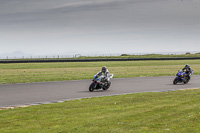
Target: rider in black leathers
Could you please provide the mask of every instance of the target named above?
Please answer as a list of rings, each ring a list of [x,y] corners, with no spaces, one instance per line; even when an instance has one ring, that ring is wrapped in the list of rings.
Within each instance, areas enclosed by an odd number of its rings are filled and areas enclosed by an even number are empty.
[[[186,65],[185,66],[182,70],[186,72],[187,73],[183,76],[185,77],[189,76],[192,72],[192,69],[191,68],[188,64]]]
[[[107,68],[104,66],[103,66],[101,71],[96,74],[96,78],[100,77],[100,76],[104,75],[106,81],[108,76],[109,76],[109,72]]]

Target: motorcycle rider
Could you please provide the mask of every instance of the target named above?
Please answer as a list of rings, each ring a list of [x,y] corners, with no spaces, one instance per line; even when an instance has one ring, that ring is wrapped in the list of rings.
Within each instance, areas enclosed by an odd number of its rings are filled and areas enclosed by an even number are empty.
[[[184,71],[187,73],[184,75],[184,78],[189,76],[192,72],[192,69],[191,68],[187,63],[184,68],[181,70]]]
[[[97,78],[103,75],[105,78],[104,79],[106,82],[109,75],[109,72],[106,66],[103,66],[101,70],[101,71],[96,74],[96,78]]]

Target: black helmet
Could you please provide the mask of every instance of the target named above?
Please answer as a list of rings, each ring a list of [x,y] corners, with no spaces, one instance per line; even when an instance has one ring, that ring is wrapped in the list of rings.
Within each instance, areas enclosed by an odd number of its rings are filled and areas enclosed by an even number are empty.
[[[102,72],[104,72],[104,74],[107,70],[107,69],[104,65],[102,68]]]
[[[189,68],[190,67],[187,63],[185,66],[185,68]]]

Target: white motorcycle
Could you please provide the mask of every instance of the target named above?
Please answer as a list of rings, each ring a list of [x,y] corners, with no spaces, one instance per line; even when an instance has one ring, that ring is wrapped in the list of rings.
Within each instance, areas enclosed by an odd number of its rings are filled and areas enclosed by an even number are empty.
[[[94,75],[93,80],[91,81],[93,81],[89,87],[89,91],[92,92],[96,89],[99,90],[97,89],[101,89],[105,90],[109,89],[109,88],[111,85],[111,79],[112,79],[114,75],[112,74],[111,74],[107,77],[106,77],[103,75],[97,78],[96,79],[96,75]]]

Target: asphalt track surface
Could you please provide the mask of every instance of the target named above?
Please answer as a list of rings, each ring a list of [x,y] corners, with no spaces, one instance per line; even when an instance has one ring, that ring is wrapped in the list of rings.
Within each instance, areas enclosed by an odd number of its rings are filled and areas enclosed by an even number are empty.
[[[190,82],[186,85],[182,84],[174,85],[172,83],[175,76],[163,77],[146,77],[132,78],[128,78],[112,79],[112,84],[109,90],[105,91],[101,90],[97,90],[93,92],[89,92],[88,88],[92,80],[65,81],[53,82],[34,83],[20,84],[16,84],[0,85],[0,107],[5,107],[21,105],[35,105],[49,103],[53,103],[67,101],[67,100],[83,98],[114,95],[134,93],[145,92],[154,92],[171,91],[181,89],[187,89],[200,88],[200,75],[193,75]]]

